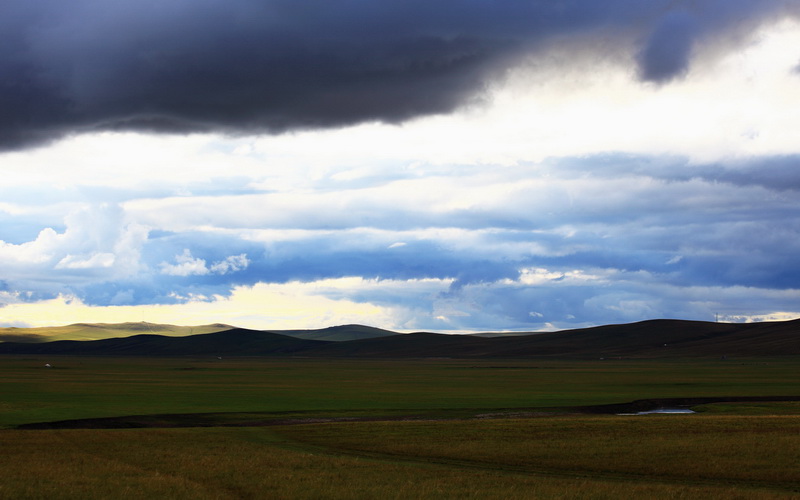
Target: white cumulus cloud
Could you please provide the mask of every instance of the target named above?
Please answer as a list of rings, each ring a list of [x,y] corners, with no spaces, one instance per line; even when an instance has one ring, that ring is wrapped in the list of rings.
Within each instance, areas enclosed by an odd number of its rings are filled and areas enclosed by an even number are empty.
[[[163,261],[160,266],[162,274],[174,276],[200,276],[212,274],[223,275],[243,270],[247,268],[249,264],[249,260],[245,254],[229,256],[223,260],[213,263],[209,267],[204,259],[194,257],[189,249],[184,249],[183,253],[175,256],[175,264],[170,264]]]

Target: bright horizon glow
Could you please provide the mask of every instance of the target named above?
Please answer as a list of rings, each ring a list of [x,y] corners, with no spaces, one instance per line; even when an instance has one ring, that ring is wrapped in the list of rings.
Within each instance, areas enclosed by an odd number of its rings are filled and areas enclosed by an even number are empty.
[[[261,284],[251,288],[240,287],[235,289],[230,297],[198,298],[190,298],[186,303],[145,306],[93,306],[85,304],[76,298],[59,297],[38,303],[19,303],[7,305],[4,312],[31,327],[63,326],[78,323],[109,323],[141,322],[187,326],[195,326],[218,323],[245,328],[269,330],[274,329],[313,329],[333,326],[328,322],[342,320],[344,324],[357,323],[366,324],[387,322],[387,312],[367,304],[358,304],[344,300],[333,300],[313,294],[314,288],[325,286],[353,286],[353,280],[331,280],[324,283],[310,284],[291,283],[280,285]]]

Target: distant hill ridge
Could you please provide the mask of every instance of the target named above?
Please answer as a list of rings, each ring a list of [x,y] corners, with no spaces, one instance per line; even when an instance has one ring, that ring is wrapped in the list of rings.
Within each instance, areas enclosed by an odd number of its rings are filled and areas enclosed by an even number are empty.
[[[313,340],[336,341],[345,341],[402,335],[398,333],[378,328],[354,324],[343,325],[314,330],[278,330],[272,332],[302,339]]]
[[[143,322],[127,322],[114,324],[102,323],[77,323],[64,326],[32,328],[20,328],[12,327],[0,328],[0,341],[29,342],[44,342],[62,340],[96,340],[134,335],[138,333],[146,333],[170,336],[183,336],[206,333],[210,333],[235,328],[229,325],[219,324],[192,326],[181,326]]]
[[[218,331],[176,337],[167,325],[156,325],[174,335],[144,334],[97,340],[61,340],[46,342],[0,342],[0,354],[147,356],[293,356],[347,358],[423,358],[440,357],[463,358],[515,358],[538,357],[607,358],[615,357],[638,358],[756,356],[800,355],[800,320],[741,324],[672,320],[650,320],[642,322],[526,335],[494,336],[434,334],[426,332],[403,334],[361,325],[345,325],[315,330],[264,331],[235,328],[220,324],[201,327],[173,327],[185,329],[223,328]],[[133,332],[141,329],[114,325],[93,325],[109,330]]]

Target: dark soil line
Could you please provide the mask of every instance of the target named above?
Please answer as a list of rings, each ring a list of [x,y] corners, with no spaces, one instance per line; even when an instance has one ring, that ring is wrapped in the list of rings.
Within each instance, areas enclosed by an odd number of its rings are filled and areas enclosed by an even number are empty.
[[[800,401],[800,396],[733,396],[731,397],[701,397],[644,399],[626,403],[588,406],[574,407],[573,410],[588,414],[605,414],[634,413],[669,408],[687,409],[694,406],[706,404],[719,403],[758,402],[791,402]]]
[[[275,418],[276,413],[265,414],[265,418],[252,418],[257,412],[241,412],[248,417],[233,421],[229,418],[238,414],[233,412],[218,413],[170,414],[141,415],[67,420],[22,424],[15,428],[20,429],[118,429],[143,428],[222,427],[251,427],[343,422],[407,421],[455,420],[542,417],[570,414],[587,414],[592,415],[630,413],[655,410],[665,408],[687,408],[698,405],[714,403],[753,402],[785,402],[800,401],[800,396],[748,396],[744,397],[704,397],[644,399],[626,403],[570,407],[485,409],[466,414],[464,409],[452,411],[453,415],[447,416],[447,410],[437,411],[434,417],[433,412],[399,416],[336,417],[312,416],[305,418]]]

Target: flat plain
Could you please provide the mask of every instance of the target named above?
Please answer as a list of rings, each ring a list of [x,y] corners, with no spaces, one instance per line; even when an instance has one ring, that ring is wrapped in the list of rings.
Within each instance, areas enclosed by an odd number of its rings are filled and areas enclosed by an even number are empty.
[[[0,498],[608,498],[635,495],[662,498],[800,498],[800,404],[793,402],[736,402],[695,405],[696,414],[632,416],[586,414],[578,408],[656,398],[695,398],[788,397],[800,395],[800,360],[796,357],[721,359],[622,360],[405,359],[401,360],[262,358],[149,358],[4,356],[0,358],[0,461]],[[115,423],[139,428],[115,428],[22,430],[18,426],[55,421],[124,417],[134,415],[149,416],[143,420],[121,419]]]

